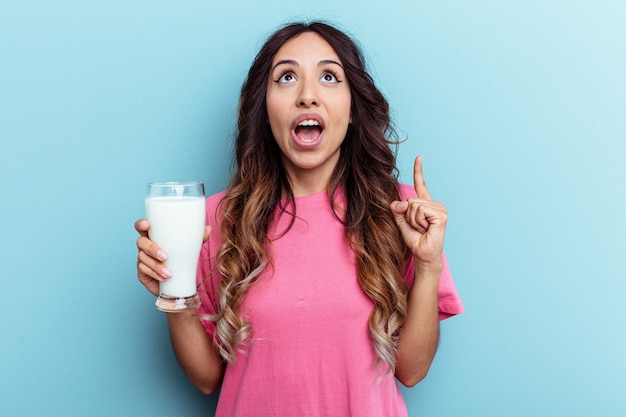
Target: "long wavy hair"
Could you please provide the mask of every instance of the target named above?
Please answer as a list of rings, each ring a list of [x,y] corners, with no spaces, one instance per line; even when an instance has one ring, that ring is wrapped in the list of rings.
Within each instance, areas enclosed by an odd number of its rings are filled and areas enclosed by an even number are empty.
[[[407,287],[402,275],[408,259],[408,253],[389,207],[390,202],[399,198],[395,153],[392,149],[398,142],[390,120],[388,103],[367,72],[361,51],[352,39],[341,31],[323,22],[292,23],[275,32],[265,43],[254,60],[241,91],[235,147],[234,174],[219,207],[222,215],[221,232],[224,242],[217,254],[217,267],[222,276],[219,286],[219,299],[217,303],[215,342],[225,360],[234,362],[238,351],[243,352],[251,334],[250,325],[240,311],[245,295],[257,278],[271,263],[271,245],[268,234],[276,210],[288,211],[288,207],[294,208],[290,215],[295,216],[295,201],[287,174],[281,162],[280,152],[269,127],[265,96],[271,64],[279,48],[291,39],[305,32],[315,32],[331,45],[343,64],[352,97],[351,110],[352,123],[341,146],[339,159],[327,188],[332,202],[340,190],[345,196],[346,207],[340,210],[333,204],[335,214],[345,227],[346,238],[356,255],[358,279],[361,289],[372,301],[374,306],[368,322],[370,336],[379,362],[388,365],[387,371],[395,370],[395,354],[399,332],[407,313]]]

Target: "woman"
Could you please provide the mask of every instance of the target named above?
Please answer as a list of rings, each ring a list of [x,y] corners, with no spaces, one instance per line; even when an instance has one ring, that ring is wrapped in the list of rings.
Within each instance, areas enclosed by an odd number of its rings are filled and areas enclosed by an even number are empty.
[[[421,157],[416,158],[413,186],[398,185],[387,102],[365,70],[363,58],[356,44],[342,32],[324,23],[296,24],[285,26],[268,39],[253,62],[241,92],[235,153],[236,171],[227,190],[207,199],[207,231],[198,270],[199,290],[204,305],[195,314],[167,314],[174,349],[183,370],[199,389],[207,394],[222,386],[216,415],[321,416],[402,416],[408,413],[394,377],[407,386],[413,386],[426,376],[435,354],[439,336],[439,320],[463,311],[442,251],[447,215],[444,205],[432,200],[423,180]],[[148,222],[140,219],[135,225],[139,233],[138,277],[141,283],[156,296],[159,282],[171,276],[164,263],[166,256],[147,236]]]

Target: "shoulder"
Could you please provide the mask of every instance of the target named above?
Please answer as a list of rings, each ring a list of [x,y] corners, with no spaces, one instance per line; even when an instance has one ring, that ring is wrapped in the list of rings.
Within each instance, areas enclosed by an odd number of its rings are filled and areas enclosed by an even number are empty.
[[[225,195],[227,191],[221,191],[207,197],[206,202],[207,211],[210,212],[215,212],[220,202]]]
[[[212,204],[210,205],[215,205],[219,204],[219,203],[226,193],[225,189],[222,191],[218,192],[207,197],[207,205]]]
[[[403,201],[409,198],[416,198],[417,196],[414,186],[406,184],[399,184],[398,186],[400,197]]]
[[[221,191],[212,195],[211,195],[206,198],[206,218],[207,224],[211,225],[212,227],[218,225],[221,221],[219,220],[221,217],[218,212],[219,205],[221,201],[226,193],[226,191]]]

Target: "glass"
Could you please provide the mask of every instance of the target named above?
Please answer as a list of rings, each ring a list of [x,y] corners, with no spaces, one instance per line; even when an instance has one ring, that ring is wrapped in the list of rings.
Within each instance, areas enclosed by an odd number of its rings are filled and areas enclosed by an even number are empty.
[[[160,282],[160,293],[156,301],[156,305],[159,310],[167,312],[180,312],[196,309],[200,304],[200,300],[197,294],[196,275],[198,261],[203,240],[205,221],[205,202],[204,185],[199,182],[170,182],[158,183],[148,183],[145,203],[146,217],[150,224],[149,238],[162,248],[168,257],[165,263],[173,275],[165,281]]]

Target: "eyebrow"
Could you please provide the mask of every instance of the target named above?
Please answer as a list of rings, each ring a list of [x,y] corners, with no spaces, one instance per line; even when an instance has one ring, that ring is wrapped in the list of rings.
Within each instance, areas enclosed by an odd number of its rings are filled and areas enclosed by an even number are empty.
[[[278,62],[272,67],[272,73],[278,66],[283,65],[292,65],[298,67],[299,67],[299,63],[297,61],[293,60],[282,60]],[[318,63],[318,67],[321,66],[332,64],[336,65],[342,68],[343,70],[343,65],[336,61],[331,59],[325,59],[327,60],[322,60]]]

